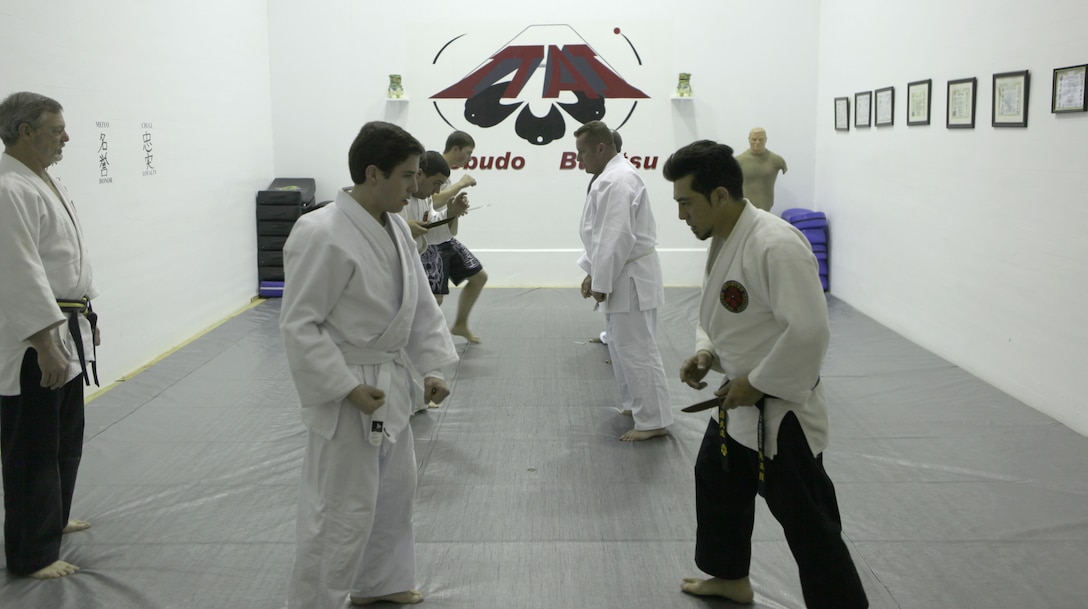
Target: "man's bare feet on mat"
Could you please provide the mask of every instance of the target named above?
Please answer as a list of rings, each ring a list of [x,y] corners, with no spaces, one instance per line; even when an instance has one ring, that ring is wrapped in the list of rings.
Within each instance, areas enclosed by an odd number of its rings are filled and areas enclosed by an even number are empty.
[[[39,579],[55,579],[76,573],[80,568],[64,561],[59,560],[29,575],[30,578]]]
[[[85,530],[91,527],[90,522],[74,519],[70,519],[62,531],[64,533],[70,533]]]
[[[463,337],[471,344],[480,344],[480,339],[465,326],[455,325],[450,328],[451,334]]]
[[[732,580],[727,580],[715,577],[707,579],[685,578],[681,587],[684,592],[699,596],[719,596],[738,603],[747,604],[753,602],[754,594],[748,577]]]
[[[627,432],[620,437],[620,441],[630,442],[647,440],[656,437],[665,436],[668,432],[666,428],[657,428],[659,429],[645,430],[637,430],[633,429]]]

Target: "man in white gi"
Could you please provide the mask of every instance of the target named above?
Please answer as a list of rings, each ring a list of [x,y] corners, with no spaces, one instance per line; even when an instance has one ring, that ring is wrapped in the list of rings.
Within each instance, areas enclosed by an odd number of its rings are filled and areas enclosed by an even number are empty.
[[[810,609],[862,609],[869,604],[841,532],[841,524],[834,488],[822,465],[822,451],[827,447],[828,419],[820,372],[830,336],[827,308],[815,258],[803,234],[780,218],[756,208],[743,196],[743,175],[730,147],[703,139],[678,150],[663,166],[664,177],[672,182],[680,216],[700,240],[711,239],[696,334],[696,353],[681,365],[681,381],[699,390],[707,384],[702,380],[711,368],[724,374],[727,382],[715,392],[718,417],[710,419],[695,465],[697,520],[696,563],[711,579],[686,578],[681,588],[690,594],[720,596],[745,604],[754,599],[749,574],[756,493],[764,496],[773,516],[781,523],[799,569],[804,601]]]
[[[749,134],[749,148],[735,158],[741,168],[744,178],[743,187],[749,201],[756,207],[765,211],[771,211],[774,204],[774,188],[779,171],[784,174],[788,171],[787,163],[782,157],[766,148],[767,136],[765,129],[757,127],[751,130]]]
[[[620,436],[622,441],[637,441],[665,435],[672,419],[670,394],[656,337],[658,307],[665,303],[661,265],[656,250],[656,226],[645,184],[635,168],[621,155],[617,154],[611,130],[602,121],[589,121],[574,131],[578,158],[589,173],[596,175],[588,191],[579,231],[585,248],[577,264],[586,273],[581,290],[584,298],[592,298],[604,309],[608,346],[624,412],[633,415],[635,428]]]
[[[439,243],[447,241],[453,236],[449,233],[448,223],[428,228],[427,225],[446,220],[451,214],[454,220],[468,210],[467,196],[456,196],[442,209],[436,211],[433,206],[432,199],[448,182],[450,174],[449,166],[441,153],[432,150],[425,153],[421,159],[420,175],[418,179],[418,188],[400,214],[406,221],[415,240],[422,264],[432,293],[439,295],[441,286],[446,279],[443,270],[443,262],[436,245],[429,243],[432,238]],[[436,404],[425,402],[414,404],[413,413],[432,408],[437,408]],[[421,388],[422,384],[417,378],[419,372],[413,372],[413,380]],[[440,295],[437,301],[441,305]]]
[[[68,136],[59,102],[31,92],[14,93],[0,103],[0,134],[6,150],[0,159],[0,419],[5,507],[5,549],[7,569],[12,574],[44,579],[74,574],[79,568],[59,559],[62,534],[88,528],[90,523],[70,519],[70,511],[82,449],[84,424],[84,383],[88,383],[87,364],[92,365],[99,334],[89,302],[97,296],[82,230],[74,207],[64,187],[50,176],[46,169],[60,160]]]
[[[289,586],[289,609],[330,609],[341,606],[348,597],[357,605],[386,601],[405,604],[420,603],[424,596],[416,589],[411,509],[416,485],[416,465],[409,417],[412,405],[424,400],[439,403],[449,394],[440,369],[458,361],[442,312],[432,297],[408,225],[398,214],[415,190],[422,146],[404,130],[390,123],[373,122],[365,124],[349,149],[348,162],[354,186],[339,192],[333,204],[300,217],[285,245],[285,285],[280,325],[308,436],[300,486],[296,559]],[[415,396],[408,366],[424,371],[424,396]]]

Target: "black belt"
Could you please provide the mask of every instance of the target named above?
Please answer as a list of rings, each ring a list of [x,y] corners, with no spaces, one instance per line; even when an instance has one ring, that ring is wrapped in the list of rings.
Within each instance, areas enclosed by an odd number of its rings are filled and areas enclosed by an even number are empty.
[[[760,496],[765,496],[765,478],[766,474],[764,452],[765,431],[764,418],[765,402],[766,396],[759,399],[754,405],[759,410],[757,429],[757,441],[759,465],[757,491]],[[722,467],[724,471],[729,471],[727,440],[727,433],[728,413],[726,409],[719,407],[718,414]]]
[[[68,324],[69,331],[74,340],[81,365],[82,375],[86,385],[90,386],[90,377],[88,376],[87,363],[82,335],[79,322],[79,315],[84,315],[89,321],[92,331],[92,352],[95,357],[91,362],[91,368],[95,386],[100,386],[97,373],[96,358],[96,350],[94,346],[93,336],[97,325],[97,314],[93,312],[90,300],[85,297],[78,300],[60,300],[56,301],[61,310],[68,318]]]

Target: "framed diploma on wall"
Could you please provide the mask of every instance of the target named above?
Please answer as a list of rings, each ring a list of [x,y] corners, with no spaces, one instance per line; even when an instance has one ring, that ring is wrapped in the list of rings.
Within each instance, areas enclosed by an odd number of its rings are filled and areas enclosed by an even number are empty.
[[[1052,113],[1083,112],[1088,111],[1088,105],[1085,94],[1086,74],[1088,70],[1088,64],[1055,69],[1053,73],[1052,98]]]
[[[977,78],[970,78],[947,81],[946,127],[950,129],[957,128],[973,129],[975,125],[975,100],[977,85]]]
[[[871,126],[871,108],[872,92],[870,91],[856,93],[854,97],[854,109],[855,115],[854,126],[857,128],[867,128]]]
[[[890,126],[894,124],[894,87],[887,87],[875,90],[875,103],[874,122],[877,127],[886,126]]]
[[[835,131],[849,131],[850,127],[849,106],[849,97],[837,97],[834,99],[835,127]]]
[[[908,83],[907,94],[907,119],[906,124],[909,126],[930,125],[931,93],[932,79],[927,79]]]
[[[992,127],[1027,127],[1030,83],[1030,75],[1028,70],[993,74],[992,109]]]

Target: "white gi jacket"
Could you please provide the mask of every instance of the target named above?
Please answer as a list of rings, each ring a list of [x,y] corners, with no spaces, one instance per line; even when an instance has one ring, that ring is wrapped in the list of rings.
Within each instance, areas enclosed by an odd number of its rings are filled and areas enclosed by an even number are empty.
[[[442,220],[447,217],[447,207],[437,211],[433,207],[433,199],[429,197],[422,199],[411,197],[407,205],[399,214],[406,220],[413,220],[421,224],[425,224]],[[448,224],[429,229],[428,233],[415,238],[418,253],[422,253],[429,245],[442,243],[452,239]]]
[[[77,215],[65,188],[57,180],[53,181],[61,195],[59,199],[49,185],[19,160],[5,153],[0,155],[0,395],[16,395],[20,394],[19,375],[25,351],[31,346],[27,339],[43,329],[53,328],[54,337],[69,359],[67,382],[81,374],[78,352],[56,300],[75,300],[98,297],[81,227]],[[80,314],[79,319],[87,362],[93,360],[93,337],[89,321]]]
[[[765,402],[765,454],[769,457],[776,455],[778,428],[787,411],[795,412],[814,455],[826,449],[828,429],[827,409],[822,385],[818,384],[822,362],[831,338],[826,301],[819,279],[817,261],[801,231],[779,218],[757,208],[748,201],[728,239],[715,238],[710,246],[696,336],[696,348],[715,354],[714,369],[733,379],[746,373],[752,386],[769,396]],[[757,451],[758,410],[753,406],[744,406],[728,411],[728,433],[744,446]]]
[[[380,224],[345,191],[338,192],[334,203],[299,218],[284,247],[285,283],[280,323],[287,357],[302,408],[302,420],[311,432],[332,440],[341,403],[357,385],[368,384],[386,392],[386,404],[371,416],[360,413],[368,430],[372,418],[385,421],[385,434],[391,441],[408,423],[412,404],[416,404],[407,366],[409,362],[432,376],[440,376],[438,370],[459,360],[442,314],[431,292],[406,221],[396,214],[386,214],[386,227]]]
[[[632,292],[637,295],[640,310],[651,310],[664,304],[663,278],[660,261],[656,251],[656,225],[645,185],[638,172],[624,156],[617,154],[607,164],[602,172],[593,182],[587,195],[580,225],[580,234],[584,250],[578,261],[579,267],[592,277],[592,290],[609,295],[602,305],[604,313],[623,313],[632,311]]]

